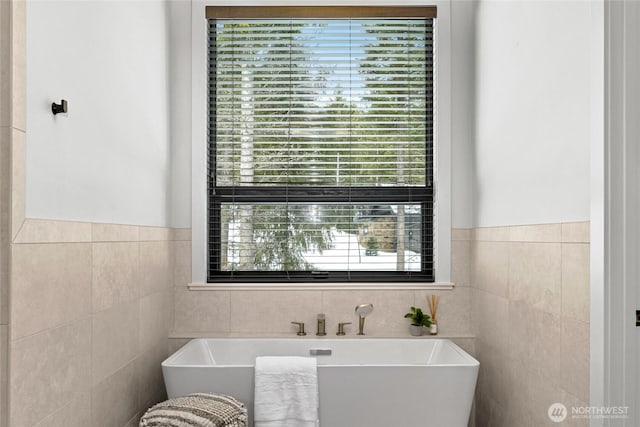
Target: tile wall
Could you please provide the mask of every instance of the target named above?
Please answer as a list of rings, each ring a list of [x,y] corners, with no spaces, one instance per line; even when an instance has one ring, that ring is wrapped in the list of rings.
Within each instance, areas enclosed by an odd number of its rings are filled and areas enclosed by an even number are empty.
[[[9,326],[10,320],[8,307],[9,301],[9,274],[10,242],[15,233],[15,222],[21,223],[24,216],[24,208],[23,197],[17,196],[13,193],[23,188],[23,180],[19,180],[20,176],[12,175],[13,162],[20,163],[24,158],[25,124],[25,18],[25,0],[0,1],[0,427],[7,426],[8,404],[8,356]],[[18,174],[24,171],[20,168]]]
[[[484,228],[473,229],[471,248],[471,272],[473,319],[476,353],[481,365],[476,398],[476,426],[481,427],[536,427],[557,425],[547,417],[548,407],[553,403],[563,403],[571,410],[571,406],[587,406],[589,399],[589,222],[527,226]],[[587,420],[569,419],[565,425],[588,426]]]
[[[167,340],[172,315],[173,259],[175,241],[182,233],[167,228],[145,227],[26,219],[11,247],[11,317],[10,334],[9,413],[11,426],[62,426],[67,427],[134,426],[145,409],[164,398],[164,392],[160,364],[169,352]]]
[[[442,296],[438,319],[440,335],[455,337],[457,342],[473,352],[471,316],[470,258],[471,230],[453,230],[452,254],[453,258],[452,278],[456,286],[451,290],[433,291],[395,290],[214,290],[194,291],[187,288],[191,276],[191,246],[189,241],[176,242],[175,281],[174,295],[175,311],[171,337],[181,342],[186,338],[211,335],[294,335],[296,328],[291,321],[304,321],[308,334],[315,334],[316,316],[319,312],[327,315],[327,331],[329,335],[335,334],[338,322],[354,322],[347,329],[348,336],[357,333],[357,318],[354,312],[355,305],[362,303],[372,303],[375,311],[366,318],[365,332],[370,336],[409,337],[409,320],[402,318],[412,305],[418,305],[428,312],[426,295],[435,294]]]

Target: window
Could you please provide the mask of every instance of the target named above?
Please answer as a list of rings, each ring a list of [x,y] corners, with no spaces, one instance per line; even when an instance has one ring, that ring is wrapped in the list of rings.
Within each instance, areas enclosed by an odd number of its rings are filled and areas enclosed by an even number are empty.
[[[274,7],[207,7],[209,31],[208,281],[434,281],[433,202],[433,26],[436,8]]]

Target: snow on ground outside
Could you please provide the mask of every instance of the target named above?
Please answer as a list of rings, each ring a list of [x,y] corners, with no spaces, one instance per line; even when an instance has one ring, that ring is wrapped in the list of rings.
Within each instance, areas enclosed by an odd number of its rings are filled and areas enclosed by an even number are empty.
[[[393,253],[378,251],[377,255],[373,256],[369,256],[365,255],[366,249],[358,244],[358,236],[336,230],[332,230],[332,249],[324,250],[322,254],[315,251],[311,251],[303,254],[304,258],[318,270],[373,270],[396,271],[396,264],[397,254]],[[420,271],[420,255],[411,251],[405,251],[405,271]]]

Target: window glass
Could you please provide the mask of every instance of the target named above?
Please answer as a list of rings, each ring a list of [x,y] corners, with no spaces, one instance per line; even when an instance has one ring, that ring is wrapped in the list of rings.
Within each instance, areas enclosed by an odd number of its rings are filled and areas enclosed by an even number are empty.
[[[258,272],[269,272],[268,277],[302,280],[331,279],[364,280],[433,279],[433,19],[323,19],[209,20],[209,280],[262,279]],[[380,276],[375,272],[394,272]]]

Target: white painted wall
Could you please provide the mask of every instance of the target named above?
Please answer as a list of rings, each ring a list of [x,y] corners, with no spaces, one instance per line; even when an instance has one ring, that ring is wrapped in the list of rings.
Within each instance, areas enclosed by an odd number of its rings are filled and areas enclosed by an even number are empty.
[[[454,0],[451,4],[451,10],[452,82],[451,92],[452,96],[452,151],[451,155],[452,163],[451,173],[452,185],[452,228],[469,228],[473,226],[474,212],[474,203],[473,184],[475,171],[473,162],[474,156],[475,106],[474,100],[475,92],[475,18],[478,1]]]
[[[475,213],[474,226],[495,226],[589,220],[590,215],[589,164],[590,103],[592,87],[589,68],[595,66],[591,57],[599,52],[591,46],[591,1],[523,1],[513,2],[483,0],[478,3],[476,22],[476,70]],[[594,62],[602,67],[602,60]]]
[[[164,226],[169,225],[169,135],[168,22],[167,3],[156,0],[134,1],[48,1],[27,1],[27,126],[26,213],[28,217]],[[51,101],[69,100],[69,115],[53,116],[50,109]]]
[[[32,217],[187,227],[191,225],[191,2],[146,0],[121,2],[30,1],[27,12],[27,216]],[[452,227],[468,227],[584,220],[589,218],[589,66],[592,53],[589,42],[590,2],[484,1],[453,1],[451,6],[452,104]],[[50,102],[64,98],[70,101],[70,115],[53,117],[49,110]]]
[[[191,84],[192,68],[192,55],[191,40],[192,36],[191,19],[191,2],[187,0],[174,0],[169,2],[170,20],[170,83],[172,105],[170,111],[172,123],[171,137],[172,141],[171,161],[172,169],[171,197],[172,207],[172,225],[179,227],[191,227],[191,182],[192,176],[191,172],[192,110],[192,88]]]

